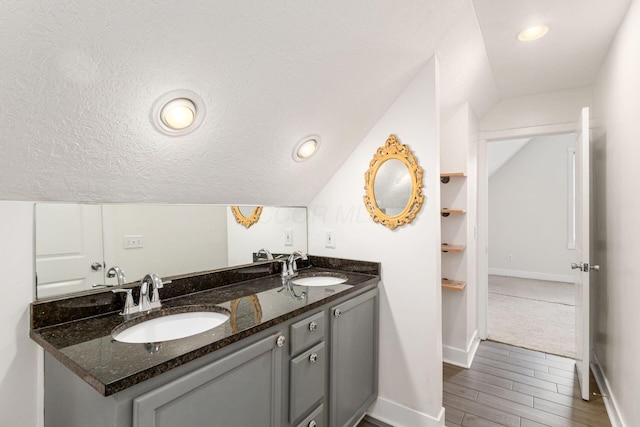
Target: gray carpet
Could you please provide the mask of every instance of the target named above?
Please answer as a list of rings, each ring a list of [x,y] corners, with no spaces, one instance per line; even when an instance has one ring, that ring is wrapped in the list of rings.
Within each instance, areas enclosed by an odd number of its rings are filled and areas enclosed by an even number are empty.
[[[488,339],[530,349],[575,358],[575,307],[574,284],[570,283],[535,280],[489,275],[489,286]]]

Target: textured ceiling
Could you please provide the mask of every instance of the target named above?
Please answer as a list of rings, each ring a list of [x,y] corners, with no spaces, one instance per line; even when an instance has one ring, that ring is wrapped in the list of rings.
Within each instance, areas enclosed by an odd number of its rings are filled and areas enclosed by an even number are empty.
[[[471,0],[229,1],[186,2],[166,1],[21,1],[4,2],[0,25],[0,95],[0,199],[139,202],[307,204],[320,189],[431,56],[437,52],[450,80],[443,79],[442,105],[450,109],[469,98],[476,109],[483,111],[495,100],[495,89]],[[191,89],[205,100],[207,114],[201,127],[184,137],[170,137],[155,131],[148,118],[155,99],[174,89]],[[315,157],[299,164],[292,160],[291,151],[298,140],[309,134],[320,134],[323,143]]]
[[[507,98],[552,91],[590,86],[594,83],[598,71],[616,31],[630,4],[629,0],[473,0],[500,97]],[[551,28],[547,36],[537,41],[524,43],[517,40],[517,34],[523,29],[542,23]]]

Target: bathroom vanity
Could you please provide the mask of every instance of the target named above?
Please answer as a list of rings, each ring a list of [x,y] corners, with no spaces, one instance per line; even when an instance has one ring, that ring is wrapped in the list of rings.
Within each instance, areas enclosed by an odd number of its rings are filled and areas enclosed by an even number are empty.
[[[91,427],[284,426],[354,426],[377,396],[378,344],[378,298],[379,264],[309,256],[309,262],[301,263],[300,276],[330,275],[338,273],[347,279],[344,283],[331,286],[293,286],[292,291],[282,287],[279,261],[179,278],[163,288],[163,308],[215,305],[230,311],[230,321],[210,330],[189,337],[157,343],[131,344],[112,340],[111,331],[123,322],[119,313],[122,298],[108,291],[32,304],[32,338],[45,348],[45,426]]]

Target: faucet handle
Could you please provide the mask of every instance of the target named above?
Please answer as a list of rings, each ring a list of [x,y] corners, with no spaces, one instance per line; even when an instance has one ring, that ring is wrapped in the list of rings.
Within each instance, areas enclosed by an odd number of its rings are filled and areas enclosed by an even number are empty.
[[[132,314],[135,307],[137,307],[133,300],[132,289],[114,289],[111,291],[115,294],[120,293],[126,293],[126,297],[123,309],[119,314],[125,316]]]
[[[281,259],[277,260],[281,263],[281,277],[288,277],[288,264],[287,260]]]

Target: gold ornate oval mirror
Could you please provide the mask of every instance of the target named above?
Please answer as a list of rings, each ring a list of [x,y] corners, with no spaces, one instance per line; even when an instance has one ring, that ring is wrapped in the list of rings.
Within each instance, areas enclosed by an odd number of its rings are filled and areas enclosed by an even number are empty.
[[[422,192],[423,171],[408,146],[400,144],[395,135],[390,135],[384,146],[380,147],[369,164],[369,168],[365,174],[365,190],[364,203],[373,220],[393,230],[398,227],[412,222],[421,208],[424,201],[424,196]]]
[[[231,206],[231,210],[237,222],[247,228],[251,227],[254,224],[258,221],[262,211],[264,207],[260,206],[253,207],[251,206]]]

